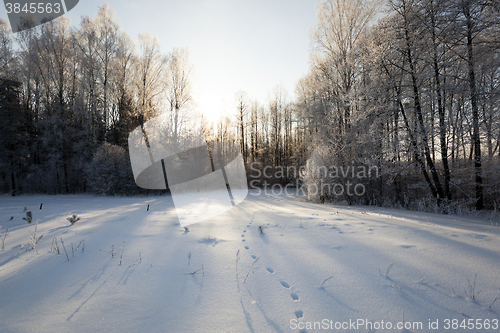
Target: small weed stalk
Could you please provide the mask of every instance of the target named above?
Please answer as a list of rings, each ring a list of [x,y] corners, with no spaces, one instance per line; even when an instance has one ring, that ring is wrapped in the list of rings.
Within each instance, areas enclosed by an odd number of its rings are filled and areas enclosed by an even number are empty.
[[[49,252],[50,252],[52,253],[54,249],[54,244],[55,236],[54,234],[51,242],[51,247]]]
[[[54,246],[54,251],[57,251],[57,254],[60,254],[60,249],[56,238],[55,237],[54,235],[53,240],[53,244],[55,247]],[[52,252],[52,248],[51,246],[51,250]]]
[[[82,255],[84,252],[85,240],[82,240],[75,249],[76,252],[78,250],[81,245],[82,247]]]
[[[140,264],[142,261],[141,252],[139,252],[139,261],[135,263],[129,265],[128,267],[130,267]]]
[[[69,257],[67,252],[62,238],[60,238],[60,240],[66,255],[68,261],[70,261]]]
[[[500,297],[500,292],[493,301],[489,307],[490,310],[491,308],[494,304]]]
[[[240,258],[239,256],[240,250],[238,250],[236,254],[236,261],[235,265],[236,273],[236,280],[238,280],[238,263]]]
[[[4,251],[5,249],[5,240],[9,233],[9,229],[5,229],[7,230],[5,231],[3,237],[1,237],[2,240],[2,246],[1,250]],[[0,235],[1,236],[1,232]]]
[[[73,258],[74,256],[74,250],[73,243],[71,243],[72,255]]]
[[[335,276],[332,275],[323,280],[322,285],[321,283],[320,288],[323,288],[324,284]]]
[[[121,252],[119,265],[120,265],[122,264],[123,254],[125,243],[125,239],[124,241],[121,248]]]
[[[188,257],[188,265],[190,265],[191,256],[192,256],[191,252],[189,252]]]
[[[201,268],[197,270],[190,273],[192,275],[193,275],[199,272],[200,271],[201,271],[203,276],[204,274],[204,265],[201,265]]]
[[[247,283],[246,282],[250,274],[251,273],[253,272],[255,264],[257,263],[260,258],[261,257],[257,257],[253,262],[250,269],[245,278],[243,283]]]
[[[122,247],[117,251],[115,251],[115,245],[113,244],[111,245],[111,249],[108,251],[106,252],[108,253],[114,258],[120,250],[121,248],[121,252],[120,263],[121,264],[123,254],[123,250],[125,242],[124,240]],[[100,249],[100,251],[105,251],[102,249]],[[85,245],[85,241],[83,244]]]
[[[20,246],[19,244],[19,249],[17,253],[16,252],[16,256],[18,256],[20,252],[23,247],[22,243]]]
[[[113,244],[112,243],[110,251],[108,251],[109,255],[110,253],[113,259],[114,258],[116,254],[116,252],[114,250],[115,245]]]
[[[471,283],[469,279],[467,277],[467,287],[464,289],[466,297],[474,301],[478,296],[481,292],[482,291],[476,292],[476,282],[477,274],[475,274],[473,282]]]
[[[30,247],[35,250],[37,254],[39,254],[36,248],[36,246],[41,239],[43,238],[44,234],[40,235],[42,236],[37,237],[37,232],[38,220],[35,225],[34,231],[32,234],[30,230],[30,235],[29,240],[26,248],[26,252],[29,248],[28,246],[32,246]]]
[[[259,233],[261,235],[265,234],[264,233],[263,230],[263,226],[262,225],[258,227]]]

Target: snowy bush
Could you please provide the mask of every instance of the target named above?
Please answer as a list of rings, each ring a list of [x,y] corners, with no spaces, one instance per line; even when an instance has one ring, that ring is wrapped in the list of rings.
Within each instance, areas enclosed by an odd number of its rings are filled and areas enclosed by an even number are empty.
[[[0,228],[0,238],[2,241],[2,245],[1,250],[4,251],[5,249],[5,240],[7,237],[9,233],[9,229],[6,229],[6,230],[3,235],[2,237],[1,232],[1,225]]]
[[[73,225],[78,221],[80,220],[80,216],[79,218],[76,214],[74,214],[66,219]]]
[[[307,161],[304,171],[300,176],[300,179],[304,185],[303,189],[308,200],[319,202],[324,202],[324,196],[321,195],[321,175],[317,171],[320,166],[325,164],[321,154],[319,148],[318,148],[313,151],[311,157]]]
[[[108,195],[125,194],[130,186],[131,170],[130,164],[126,151],[121,147],[107,143],[104,143],[96,152],[91,162],[86,166],[86,173],[89,187],[91,192],[98,194]]]
[[[26,211],[26,217],[22,218],[27,221],[29,222],[27,223],[31,223],[33,218],[32,212],[30,211]]]

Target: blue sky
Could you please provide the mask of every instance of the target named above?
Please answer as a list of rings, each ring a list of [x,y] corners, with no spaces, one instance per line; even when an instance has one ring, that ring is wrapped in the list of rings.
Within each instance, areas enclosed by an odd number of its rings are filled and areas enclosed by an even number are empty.
[[[198,109],[214,117],[221,111],[232,113],[235,107],[234,96],[237,91],[242,90],[247,92],[252,99],[257,99],[262,103],[267,103],[269,93],[280,83],[287,89],[289,99],[293,99],[293,93],[297,80],[307,72],[310,46],[310,30],[315,22],[315,0],[178,0],[153,0],[129,1],[107,0],[110,7],[116,14],[121,23],[122,29],[135,39],[139,33],[149,32],[157,36],[163,52],[169,52],[175,47],[187,47],[190,51],[190,59],[193,66],[193,93]],[[67,14],[72,20],[72,25],[79,25],[82,15],[95,15],[103,0],[80,0],[79,4]],[[6,18],[5,8],[1,8],[0,17]]]

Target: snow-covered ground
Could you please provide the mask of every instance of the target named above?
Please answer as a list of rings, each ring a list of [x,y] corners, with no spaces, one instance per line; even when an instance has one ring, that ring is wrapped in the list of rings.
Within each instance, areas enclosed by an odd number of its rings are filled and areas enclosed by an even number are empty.
[[[500,228],[496,222],[377,208],[309,204],[299,197],[252,195],[242,204],[211,220],[189,226],[189,230],[180,227],[171,199],[167,197],[98,197],[83,195],[2,197],[0,201],[0,238],[9,228],[4,250],[0,252],[0,332],[324,332],[499,332],[500,300],[494,301],[500,292]],[[37,220],[36,240],[43,235],[36,246],[38,253],[29,245],[30,233],[34,234]],[[24,207],[33,212],[33,221],[30,225],[24,219]],[[75,213],[82,219],[72,226],[66,218]]]

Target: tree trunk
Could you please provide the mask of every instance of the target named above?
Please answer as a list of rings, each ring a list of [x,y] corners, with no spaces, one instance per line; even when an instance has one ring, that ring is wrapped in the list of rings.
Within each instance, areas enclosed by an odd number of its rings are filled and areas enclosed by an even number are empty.
[[[474,153],[475,182],[476,188],[476,210],[482,210],[484,206],[482,176],[481,153],[481,146],[479,130],[479,118],[476,83],[474,66],[473,43],[473,25],[469,2],[464,7],[464,14],[466,18],[467,28],[467,52],[468,76],[473,122],[473,130],[472,141]]]
[[[429,147],[427,134],[425,128],[422,112],[420,97],[416,76],[414,63],[412,55],[410,43],[410,38],[407,23],[405,28],[406,46],[406,53],[410,68],[410,73],[412,81],[414,105],[417,116],[419,130],[423,143],[424,149],[424,153],[428,168],[430,169],[436,192],[435,191],[435,196],[438,201],[439,206],[444,198],[444,194],[442,186],[438,174],[431,156],[430,148]]]

